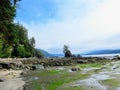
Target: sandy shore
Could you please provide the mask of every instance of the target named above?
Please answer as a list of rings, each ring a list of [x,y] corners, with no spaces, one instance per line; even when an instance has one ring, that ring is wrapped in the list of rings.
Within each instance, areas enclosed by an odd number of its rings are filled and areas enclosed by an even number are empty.
[[[0,70],[0,90],[23,90],[24,87],[23,87],[25,84],[25,80],[24,82],[22,78],[20,78],[20,76],[21,72],[22,74],[22,70],[16,70],[18,71],[12,70]],[[2,80],[3,80],[3,81],[2,82]]]

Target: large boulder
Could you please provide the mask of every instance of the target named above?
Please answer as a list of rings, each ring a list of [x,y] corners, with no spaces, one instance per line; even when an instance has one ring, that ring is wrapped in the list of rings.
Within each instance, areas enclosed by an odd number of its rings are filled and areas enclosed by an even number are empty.
[[[25,68],[24,67],[24,65],[22,63],[14,62],[0,62],[0,69],[11,69],[16,70]]]
[[[44,66],[42,65],[33,65],[32,67],[31,65],[31,70],[43,70],[44,68]]]
[[[4,79],[0,79],[0,82],[4,82]]]
[[[79,66],[76,66],[72,68],[71,67],[71,71],[80,71],[81,70]]]
[[[3,69],[10,69],[10,64],[8,63],[3,63],[5,62],[1,63],[0,64],[0,68]]]
[[[88,60],[77,60],[77,63],[83,64],[88,62]]]

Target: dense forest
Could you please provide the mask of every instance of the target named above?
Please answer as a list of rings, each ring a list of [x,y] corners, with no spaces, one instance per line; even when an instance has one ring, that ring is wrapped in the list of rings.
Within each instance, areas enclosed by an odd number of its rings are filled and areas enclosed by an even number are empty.
[[[36,56],[38,57],[42,57],[42,54],[38,51],[35,49],[35,40],[33,36],[31,39],[28,39],[28,34],[27,30],[24,26],[19,23],[14,23],[14,18],[16,17],[16,13],[17,5],[20,1],[21,0],[0,0],[0,58],[15,57],[22,57],[20,58],[27,57],[32,57]]]

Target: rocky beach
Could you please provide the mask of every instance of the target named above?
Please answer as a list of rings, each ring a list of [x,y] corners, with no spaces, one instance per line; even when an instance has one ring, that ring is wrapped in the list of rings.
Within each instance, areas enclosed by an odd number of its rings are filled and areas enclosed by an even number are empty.
[[[108,59],[104,58],[90,57],[74,58],[45,58],[41,59],[31,58],[25,59],[27,58],[21,59],[23,58],[14,58],[0,59],[0,90],[119,90],[120,84],[119,86],[120,80],[117,78],[119,78],[120,72],[120,62],[118,58]]]

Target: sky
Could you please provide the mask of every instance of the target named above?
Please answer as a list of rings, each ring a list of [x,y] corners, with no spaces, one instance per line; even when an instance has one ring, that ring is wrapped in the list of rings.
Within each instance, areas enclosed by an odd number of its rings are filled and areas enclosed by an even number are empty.
[[[28,32],[29,38],[34,37],[36,41],[36,48],[40,48],[45,50],[51,53],[63,53],[63,47],[64,45],[68,45],[72,53],[77,54],[84,53],[91,50],[108,49],[120,49],[120,4],[120,0],[22,0],[19,4],[19,6],[17,10],[17,14],[15,20],[16,21],[22,24],[27,28]]]

